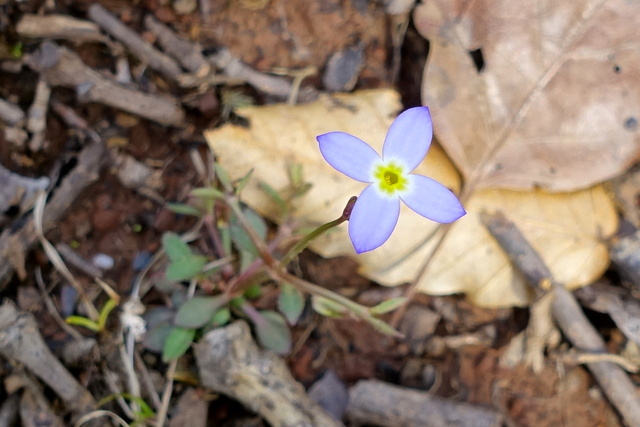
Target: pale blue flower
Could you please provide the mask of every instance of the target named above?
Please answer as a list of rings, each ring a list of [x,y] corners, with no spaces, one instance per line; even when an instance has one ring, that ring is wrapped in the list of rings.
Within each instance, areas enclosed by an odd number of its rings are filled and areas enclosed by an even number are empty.
[[[415,212],[431,220],[441,223],[453,222],[463,216],[466,212],[457,198],[449,189],[431,178],[410,173],[420,164],[426,155],[432,141],[432,123],[428,107],[415,107],[407,110],[398,116],[390,127],[385,139],[381,158],[373,148],[359,138],[343,132],[330,132],[317,137],[322,155],[331,166],[340,172],[356,180],[370,184],[361,193],[354,206],[349,219],[349,236],[357,253],[367,252],[377,248],[387,241],[394,229],[398,220],[401,200]]]

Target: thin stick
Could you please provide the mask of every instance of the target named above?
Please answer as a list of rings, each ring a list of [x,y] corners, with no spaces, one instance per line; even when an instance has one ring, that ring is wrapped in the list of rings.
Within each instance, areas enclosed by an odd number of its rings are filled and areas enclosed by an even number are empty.
[[[538,295],[553,291],[555,297],[553,313],[558,325],[570,342],[581,351],[596,354],[607,352],[605,342],[590,323],[573,295],[561,284],[557,283],[540,256],[533,248],[515,225],[502,214],[485,214],[480,216],[482,221],[505,251],[517,269],[521,271]],[[629,426],[640,427],[640,397],[637,389],[624,371],[616,364],[604,361],[585,363],[610,401],[614,405]]]
[[[96,23],[112,36],[121,42],[139,58],[142,62],[147,63],[153,68],[171,79],[175,81],[182,72],[182,70],[174,60],[156,49],[149,43],[141,38],[138,34],[125,25],[118,19],[99,4],[95,3],[89,7],[88,14],[89,18]]]
[[[43,215],[46,202],[46,196],[45,192],[40,192],[36,201],[33,214],[35,226],[35,230],[42,246],[51,262],[56,269],[77,291],[88,317],[92,320],[97,320],[99,316],[98,311],[88,298],[81,285],[75,279],[64,263],[61,257],[51,243],[44,237],[43,226]]]
[[[57,308],[53,302],[47,291],[45,287],[40,268],[36,268],[35,272],[36,282],[40,291],[45,304],[49,312],[61,328],[66,332],[72,337],[77,340],[83,339],[83,336],[76,330],[64,321],[58,312]]]
[[[275,281],[280,282],[288,283],[307,293],[323,297],[337,303],[346,308],[354,315],[370,324],[379,331],[388,335],[402,338],[402,334],[383,321],[372,315],[367,307],[358,304],[343,296],[299,278],[286,272],[279,262],[274,258],[266,245],[260,238],[245,218],[236,196],[229,195],[226,201],[228,205],[234,212],[240,224],[246,232],[257,249],[264,263],[268,273]],[[346,208],[344,215],[348,215]]]
[[[162,400],[160,408],[157,415],[156,427],[163,427],[165,422],[172,393],[173,387],[173,379],[175,372],[177,364],[178,359],[175,359],[170,362],[166,375],[167,379],[163,392]]]

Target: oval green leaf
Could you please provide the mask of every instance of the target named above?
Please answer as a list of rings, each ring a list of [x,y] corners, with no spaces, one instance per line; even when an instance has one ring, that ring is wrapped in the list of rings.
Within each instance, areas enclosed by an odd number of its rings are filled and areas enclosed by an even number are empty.
[[[188,244],[183,241],[177,234],[172,232],[168,232],[163,235],[162,240],[162,244],[165,251],[168,257],[173,261],[186,257],[192,254],[192,252]]]
[[[401,306],[408,299],[405,297],[398,297],[394,298],[384,301],[369,309],[369,312],[374,315],[379,315],[387,313],[395,310]]]
[[[199,328],[210,322],[217,310],[227,302],[227,298],[224,294],[219,296],[205,297],[195,297],[185,302],[179,309],[176,315],[175,322],[176,326],[187,328]]]
[[[339,318],[344,316],[348,311],[345,307],[326,298],[316,295],[312,295],[312,306],[315,311],[319,314],[323,315],[327,317],[332,317]]]
[[[280,292],[277,303],[279,311],[284,315],[290,325],[295,325],[303,311],[305,303],[304,296],[298,289],[291,285],[286,283],[281,285]]]
[[[174,327],[169,333],[164,345],[162,358],[164,363],[182,356],[189,348],[195,335],[195,329],[190,329],[178,327]]]
[[[291,350],[291,334],[288,326],[285,320],[279,313],[272,311],[260,311],[260,319],[254,319],[257,338],[261,345],[281,355],[286,354]]]
[[[176,281],[189,280],[193,278],[201,272],[207,261],[206,257],[199,255],[190,255],[173,261],[172,261],[167,268],[166,273],[166,278],[169,280]]]
[[[168,210],[177,214],[182,215],[188,215],[198,217],[202,216],[202,212],[197,208],[193,206],[187,204],[177,203],[167,203],[166,206]]]

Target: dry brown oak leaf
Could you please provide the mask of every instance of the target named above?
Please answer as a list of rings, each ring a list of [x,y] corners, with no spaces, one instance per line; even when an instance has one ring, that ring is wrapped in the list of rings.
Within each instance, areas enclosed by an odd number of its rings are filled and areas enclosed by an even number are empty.
[[[485,188],[531,189],[539,187],[552,191],[571,191],[585,188],[619,174],[639,158],[640,140],[640,2],[624,0],[579,0],[564,2],[545,0],[521,2],[506,0],[430,0],[416,8],[414,16],[415,27],[431,42],[431,52],[425,69],[422,90],[424,104],[431,107],[437,137],[469,185]]]

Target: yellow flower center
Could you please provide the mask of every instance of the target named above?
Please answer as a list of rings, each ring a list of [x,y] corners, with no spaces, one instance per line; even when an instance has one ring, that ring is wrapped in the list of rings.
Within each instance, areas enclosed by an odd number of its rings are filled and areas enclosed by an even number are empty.
[[[374,175],[377,181],[378,188],[383,192],[389,195],[391,195],[397,192],[406,190],[408,184],[408,180],[404,175],[402,167],[392,162],[382,165],[378,165],[375,170]]]

